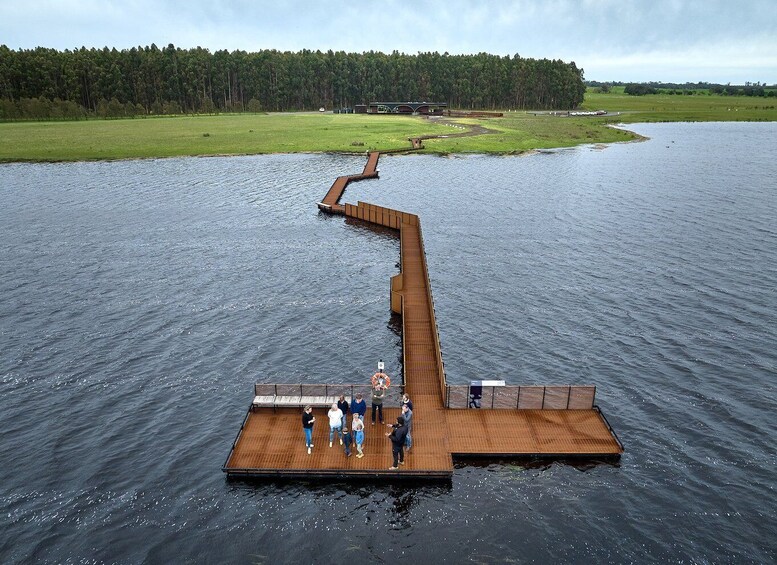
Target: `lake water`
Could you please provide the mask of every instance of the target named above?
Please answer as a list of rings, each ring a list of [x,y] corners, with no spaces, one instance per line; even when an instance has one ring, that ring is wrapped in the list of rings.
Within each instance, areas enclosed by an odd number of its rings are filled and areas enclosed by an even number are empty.
[[[424,560],[428,562],[628,562],[765,563],[777,560],[777,417],[777,124],[635,124],[648,142],[555,151],[520,157],[381,157],[381,179],[352,184],[344,197],[417,212],[421,216],[448,380],[457,385],[479,378],[503,378],[512,384],[595,384],[598,402],[626,447],[620,464],[508,461],[458,464],[450,485],[255,484],[227,481],[220,470],[250,401],[254,381],[350,382],[371,375],[380,356],[393,376],[400,372],[401,339],[388,305],[389,277],[397,272],[398,239],[318,212],[315,206],[336,176],[361,171],[363,156],[289,155],[61,164],[0,165],[0,526],[0,563],[245,563]]]

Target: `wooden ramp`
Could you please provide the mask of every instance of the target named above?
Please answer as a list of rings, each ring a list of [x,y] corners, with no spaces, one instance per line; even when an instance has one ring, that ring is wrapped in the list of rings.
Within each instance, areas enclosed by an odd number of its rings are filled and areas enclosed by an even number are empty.
[[[392,460],[390,442],[386,437],[386,426],[366,424],[365,458],[346,457],[339,444],[329,448],[326,409],[315,409],[314,452],[309,455],[305,446],[300,408],[260,408],[249,411],[222,470],[231,476],[270,477],[318,477],[449,478],[453,471],[452,456],[492,456],[617,457],[624,451],[622,445],[597,407],[593,405],[595,387],[584,387],[584,395],[573,396],[574,387],[506,387],[501,396],[491,389],[493,408],[469,409],[466,402],[457,404],[450,399],[469,395],[469,387],[449,386],[446,381],[419,218],[413,214],[365,203],[340,205],[339,201],[349,181],[376,176],[379,153],[371,153],[363,174],[338,178],[319,207],[323,210],[396,230],[400,237],[400,273],[391,278],[391,309],[402,316],[404,388],[414,403],[413,446],[400,470],[388,470]],[[398,407],[386,407],[385,422],[393,422],[400,412]],[[583,409],[579,403],[582,396],[589,402]],[[522,404],[533,409],[518,409]]]

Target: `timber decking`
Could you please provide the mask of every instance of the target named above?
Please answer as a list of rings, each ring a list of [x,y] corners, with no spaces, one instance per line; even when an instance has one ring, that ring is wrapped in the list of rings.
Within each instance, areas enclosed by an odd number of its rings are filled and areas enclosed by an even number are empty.
[[[352,182],[378,177],[377,164],[379,157],[379,152],[370,152],[366,163],[362,173],[355,175],[349,175],[337,177],[322,201],[318,206],[322,210],[334,213],[343,214],[344,208],[339,202],[348,184]]]
[[[325,409],[315,409],[314,444],[313,453],[309,455],[305,446],[300,409],[262,408],[249,412],[223,468],[230,476],[277,477],[334,477],[353,476],[374,477],[449,478],[453,471],[452,455],[483,456],[553,456],[618,457],[624,449],[598,408],[555,410],[499,409],[446,409],[446,382],[419,218],[415,215],[361,202],[356,205],[338,203],[349,181],[376,177],[379,153],[372,152],[362,175],[338,177],[319,207],[323,210],[399,230],[401,272],[391,280],[391,308],[402,316],[404,388],[414,403],[413,448],[406,456],[406,464],[397,471],[388,469],[391,463],[391,448],[386,426],[366,424],[365,458],[346,457],[341,446],[328,447],[328,422]],[[399,408],[386,406],[385,422],[393,422],[400,413]]]
[[[390,429],[385,425],[365,423],[364,458],[356,458],[356,450],[353,444],[351,458],[345,455],[343,446],[335,439],[333,447],[329,447],[329,427],[325,409],[313,409],[317,420],[314,426],[312,454],[308,456],[301,424],[301,411],[289,409],[261,409],[249,414],[238,443],[240,448],[234,450],[225,468],[229,474],[259,477],[327,477],[349,475],[359,475],[367,477],[396,475],[397,471],[387,470],[392,462],[390,442],[385,435]],[[406,463],[401,469],[403,476],[419,478],[448,478],[452,472],[452,458],[445,445],[440,442],[420,440],[419,450],[412,449],[405,456]],[[393,422],[400,413],[399,408],[387,408],[384,415],[386,422]],[[445,426],[442,419],[440,426]]]
[[[446,410],[446,418],[450,452],[457,455],[552,456],[615,456],[621,453],[622,449],[613,436],[598,410],[507,410],[471,409],[467,410]]]

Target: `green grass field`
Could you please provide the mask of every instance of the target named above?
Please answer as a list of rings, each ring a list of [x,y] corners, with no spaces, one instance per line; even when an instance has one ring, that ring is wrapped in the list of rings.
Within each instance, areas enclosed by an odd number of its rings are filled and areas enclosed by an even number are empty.
[[[304,113],[288,114],[230,114],[226,115],[61,122],[17,122],[0,124],[0,161],[59,161],[167,157],[171,156],[313,152],[361,152],[373,148],[388,149],[409,147],[408,137],[424,134],[446,133],[451,129],[423,120],[404,117],[385,117]]]
[[[705,94],[686,95],[678,94],[673,95],[661,94],[638,96],[631,96],[623,93],[623,87],[614,87],[611,93],[605,94],[596,93],[589,90],[586,94],[583,108],[590,110],[604,109],[610,111],[619,111],[624,113],[617,118],[621,123],[675,121],[777,121],[777,97],[765,97],[728,96]]]
[[[183,156],[310,152],[361,152],[372,149],[386,150],[409,147],[408,138],[423,135],[449,135],[462,131],[419,117],[288,113],[284,114],[239,114],[61,122],[20,122],[0,123],[0,162],[100,160]],[[610,94],[587,93],[583,108],[593,110],[604,109],[614,115],[598,117],[566,117],[524,112],[506,112],[502,118],[452,120],[462,124],[479,124],[496,133],[470,137],[425,140],[426,153],[518,153],[538,149],[633,140],[638,136],[608,126],[615,123],[671,121],[777,121],[777,99],[773,98],[734,97],[715,95],[667,95],[628,96],[615,87]]]

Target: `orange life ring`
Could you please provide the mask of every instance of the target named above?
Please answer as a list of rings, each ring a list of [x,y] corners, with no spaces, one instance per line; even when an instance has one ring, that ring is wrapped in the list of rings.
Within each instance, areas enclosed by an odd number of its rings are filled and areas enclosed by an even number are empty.
[[[390,387],[390,382],[391,384],[390,378],[387,374],[380,372],[376,372],[371,378],[373,388],[377,388],[379,386],[386,388]]]

